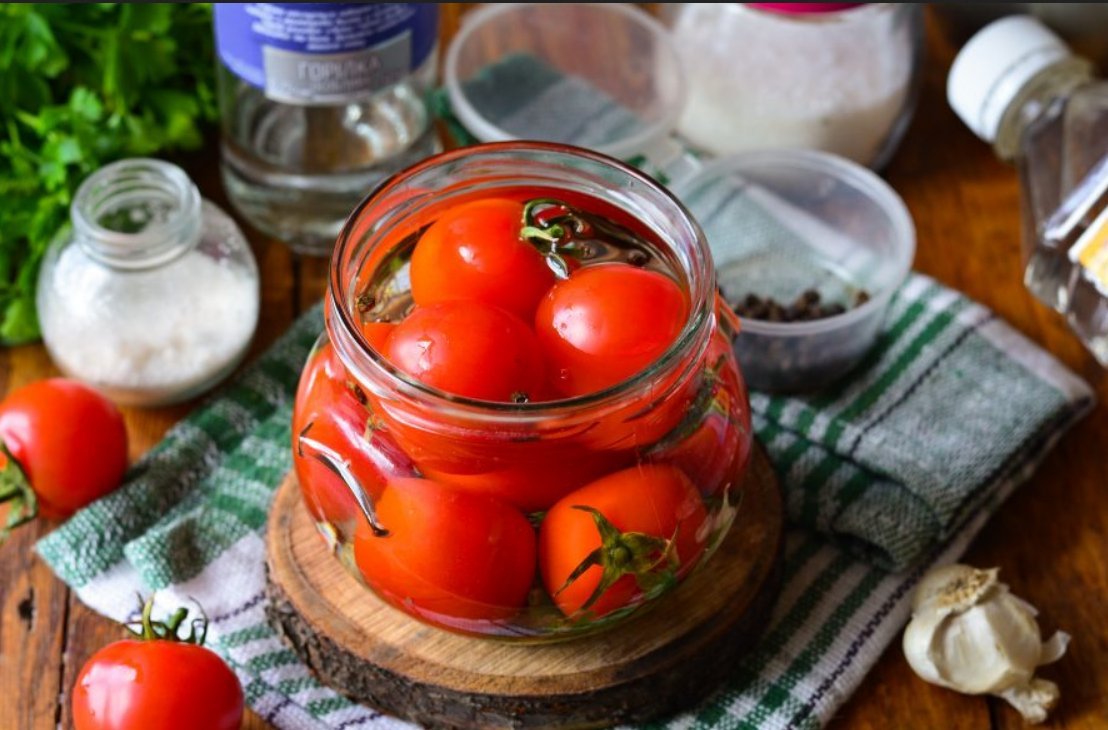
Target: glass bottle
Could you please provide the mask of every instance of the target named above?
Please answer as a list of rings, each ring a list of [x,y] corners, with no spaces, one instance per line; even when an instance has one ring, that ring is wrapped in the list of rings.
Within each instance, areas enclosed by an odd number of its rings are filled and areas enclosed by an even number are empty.
[[[119,403],[152,406],[183,401],[209,389],[232,372],[248,350],[259,315],[259,276],[254,256],[233,219],[202,197],[184,171],[164,161],[138,158],[119,161],[103,167],[81,183],[71,207],[71,224],[55,238],[39,271],[37,306],[44,341],[52,358],[63,374],[85,381]]]
[[[441,149],[424,97],[436,78],[439,8],[434,4],[366,3],[221,3],[214,6],[222,132],[222,173],[229,199],[240,214],[261,231],[285,241],[298,253],[328,255],[348,213],[382,178]]]
[[[1061,40],[1031,16],[1011,16],[990,24],[971,39],[956,58],[948,80],[948,98],[955,111],[978,136],[992,144],[999,158],[1018,164],[1021,181],[1024,283],[1037,298],[1066,316],[1072,328],[1101,363],[1108,366],[1108,162],[1108,82],[1093,77],[1093,64],[1073,54]]]

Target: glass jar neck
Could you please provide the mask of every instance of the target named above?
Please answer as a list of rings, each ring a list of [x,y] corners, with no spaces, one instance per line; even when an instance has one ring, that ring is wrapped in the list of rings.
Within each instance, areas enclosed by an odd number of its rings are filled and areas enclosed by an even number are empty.
[[[200,192],[182,169],[161,160],[138,158],[112,163],[97,171],[80,185],[71,207],[71,218],[77,243],[93,259],[112,268],[126,270],[148,269],[166,264],[193,248],[199,241],[202,225]]]
[[[1072,94],[1076,88],[1093,80],[1093,66],[1088,60],[1071,55],[1045,68],[1027,82],[1008,106],[1000,120],[993,148],[999,157],[1010,162],[1021,156],[1020,147],[1025,129],[1033,122],[1050,112],[1055,102]]]
[[[640,172],[604,156],[562,145],[532,142],[511,142],[480,145],[438,155],[395,177],[372,193],[349,217],[333,256],[327,304],[327,329],[337,353],[349,372],[365,389],[382,398],[403,397],[427,409],[450,415],[453,423],[537,424],[556,414],[564,423],[573,419],[584,421],[623,407],[630,401],[641,401],[646,393],[658,397],[703,356],[715,326],[715,273],[703,232],[674,197]],[[687,287],[690,303],[690,319],[670,349],[646,370],[606,390],[559,401],[519,404],[472,401],[435,391],[403,375],[371,349],[355,322],[359,289],[400,245],[450,206],[476,195],[495,196],[500,189],[563,190],[618,207],[655,233]]]

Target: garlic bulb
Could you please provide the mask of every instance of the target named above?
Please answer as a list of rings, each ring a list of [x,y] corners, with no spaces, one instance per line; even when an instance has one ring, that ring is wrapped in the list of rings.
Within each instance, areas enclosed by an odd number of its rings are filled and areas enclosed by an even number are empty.
[[[1034,607],[1010,593],[1007,585],[998,582],[998,569],[980,570],[964,565],[954,564],[932,570],[923,578],[914,595],[911,619],[904,634],[903,649],[911,668],[926,681],[969,694],[994,694],[1008,701],[1031,723],[1042,722],[1059,697],[1057,684],[1033,677],[1036,667],[1058,660],[1064,653],[1071,637],[1059,631],[1048,642],[1042,642]]]

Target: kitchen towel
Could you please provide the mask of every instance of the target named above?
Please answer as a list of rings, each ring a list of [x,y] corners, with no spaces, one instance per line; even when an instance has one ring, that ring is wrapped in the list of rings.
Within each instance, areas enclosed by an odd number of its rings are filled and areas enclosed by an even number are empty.
[[[1091,405],[1091,391],[1056,361],[978,305],[924,277],[914,276],[898,295],[870,366],[856,373],[843,387],[817,397],[780,399],[756,393],[752,397],[757,433],[781,472],[791,513],[849,514],[852,521],[881,520],[905,543],[918,542],[927,522],[905,513],[892,482],[913,480],[917,461],[898,457],[943,448],[962,460],[981,450],[997,453],[995,470],[973,483],[943,533],[948,539],[908,572],[892,573],[860,557],[855,547],[800,527],[788,530],[783,589],[763,639],[712,698],[686,714],[660,722],[657,727],[818,728],[845,700],[905,622],[911,589],[927,566],[956,560],[996,507],[1024,480],[1065,429]],[[198,600],[211,616],[210,643],[238,673],[253,710],[281,729],[398,727],[405,724],[356,705],[319,684],[267,624],[264,615],[264,529],[269,499],[291,465],[289,421],[296,380],[323,321],[317,308],[304,315],[279,342],[226,389],[173,428],[162,443],[134,465],[123,488],[84,509],[38,544],[38,552],[85,603],[108,617],[121,621],[134,614],[137,593],[157,592],[163,605]],[[847,451],[859,435],[888,447],[886,479],[865,475]],[[992,397],[1004,404],[1005,420],[1019,414],[1022,437],[1013,439],[1008,419],[979,432],[974,409]],[[974,440],[956,443],[955,433]],[[906,451],[905,438],[918,441]]]
[[[905,624],[912,589],[927,566],[955,561],[995,509],[1030,473],[1063,432],[1093,404],[1091,390],[1056,361],[979,305],[923,276],[913,275],[893,300],[883,333],[866,363],[837,387],[807,398],[751,394],[756,432],[781,475],[792,526],[786,537],[782,591],[760,644],[734,669],[714,696],[680,716],[659,720],[658,728],[814,728],[829,720]],[[119,621],[135,613],[137,592],[156,591],[165,605],[197,599],[211,616],[210,644],[236,669],[253,710],[283,730],[407,727],[405,723],[354,704],[318,683],[265,622],[264,527],[269,499],[291,465],[289,424],[296,379],[323,321],[317,308],[306,315],[266,354],[220,394],[172,429],[163,442],[133,467],[122,489],[86,508],[37,545],[41,555],[88,606]]]

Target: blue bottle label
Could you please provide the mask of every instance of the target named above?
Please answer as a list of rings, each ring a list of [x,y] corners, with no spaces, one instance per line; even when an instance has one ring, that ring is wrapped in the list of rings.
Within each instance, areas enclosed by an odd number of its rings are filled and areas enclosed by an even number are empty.
[[[267,97],[275,101],[305,105],[346,104],[401,81],[429,57],[437,41],[438,7],[434,4],[374,3],[218,3],[214,5],[215,37],[218,56],[230,71],[248,83],[264,90]]]

